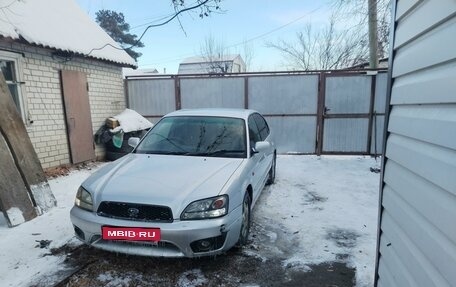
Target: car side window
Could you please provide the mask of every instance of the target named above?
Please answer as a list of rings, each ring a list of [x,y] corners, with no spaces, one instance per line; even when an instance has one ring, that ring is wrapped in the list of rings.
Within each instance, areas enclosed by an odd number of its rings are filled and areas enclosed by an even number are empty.
[[[258,114],[254,114],[253,117],[257,125],[258,129],[260,133],[261,139],[262,140],[264,141],[268,136],[270,131],[269,132],[269,128],[265,120],[262,116]]]
[[[248,120],[249,134],[250,147],[254,147],[256,142],[261,141],[260,133],[258,129],[257,125],[253,117],[251,115]]]

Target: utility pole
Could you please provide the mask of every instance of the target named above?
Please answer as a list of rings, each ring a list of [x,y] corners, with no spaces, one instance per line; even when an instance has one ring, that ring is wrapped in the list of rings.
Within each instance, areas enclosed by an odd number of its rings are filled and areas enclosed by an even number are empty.
[[[369,40],[369,68],[378,68],[378,37],[377,30],[378,32],[377,25],[377,0],[368,0],[368,18]]]

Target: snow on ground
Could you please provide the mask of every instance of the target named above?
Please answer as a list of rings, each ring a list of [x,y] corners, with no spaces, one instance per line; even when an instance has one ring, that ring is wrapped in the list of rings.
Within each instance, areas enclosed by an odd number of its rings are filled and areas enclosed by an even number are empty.
[[[278,156],[276,184],[265,189],[254,210],[254,223],[252,233],[262,237],[274,247],[273,252],[282,253],[283,267],[309,271],[309,266],[325,262],[346,262],[357,270],[356,275],[357,286],[373,286],[377,220],[379,174],[370,172],[370,167],[378,167],[380,163],[371,158],[355,156]],[[2,286],[26,286],[38,278],[55,273],[64,268],[62,256],[44,256],[49,253],[49,249],[37,247],[40,240],[52,240],[48,248],[55,248],[67,244],[80,244],[74,239],[72,226],[69,217],[69,211],[73,205],[75,193],[80,183],[96,169],[75,171],[66,176],[53,179],[48,182],[58,202],[58,206],[47,213],[31,221],[14,228],[8,228],[4,219],[0,216],[0,280]],[[200,269],[194,269],[181,274],[178,281],[180,286],[195,286],[204,285],[207,279]],[[138,273],[126,277],[107,272],[98,279],[109,286],[121,285],[131,279],[140,280]],[[261,254],[272,250],[257,250],[249,248],[245,250],[247,255],[265,259],[271,254]]]
[[[47,274],[51,274],[64,267],[62,264],[64,258],[53,256],[44,256],[49,253],[49,248],[57,248],[69,242],[73,244],[79,244],[79,241],[75,240],[73,235],[74,233],[69,215],[69,211],[74,204],[74,198],[78,187],[96,168],[89,170],[85,170],[75,171],[66,176],[50,180],[49,183],[58,203],[56,207],[52,209],[47,213],[21,225],[13,228],[8,228],[4,217],[0,215],[0,278],[1,286],[27,286],[32,280]],[[39,248],[40,240],[52,240],[48,248]]]
[[[207,284],[207,280],[200,269],[195,269],[185,272],[179,277],[178,282],[178,286],[181,287],[190,287],[203,286],[206,282]]]
[[[356,267],[356,276],[357,286],[372,286],[374,277],[378,205],[379,174],[370,172],[370,167],[380,167],[380,162],[368,157],[350,156],[280,156],[277,165],[277,176],[276,183],[267,189],[256,206],[254,221],[263,222],[267,224],[278,224],[281,230],[289,231],[290,242],[297,243],[299,247],[289,259],[284,262],[284,266],[302,266],[316,264],[338,260],[348,262],[351,267]],[[276,235],[269,235],[273,240]]]

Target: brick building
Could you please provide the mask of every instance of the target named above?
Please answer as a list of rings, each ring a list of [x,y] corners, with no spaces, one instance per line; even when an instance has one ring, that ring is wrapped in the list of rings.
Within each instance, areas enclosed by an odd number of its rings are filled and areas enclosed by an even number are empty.
[[[122,75],[122,67],[136,67],[135,61],[123,50],[92,20],[71,0],[8,1],[8,9],[2,8],[9,21],[0,21],[0,66],[9,87],[12,96],[27,128],[29,135],[43,167],[47,168],[64,164],[76,163],[103,156],[103,148],[93,144],[93,135],[108,117],[119,113],[126,108]],[[0,6],[5,8],[4,1],[0,0]]]

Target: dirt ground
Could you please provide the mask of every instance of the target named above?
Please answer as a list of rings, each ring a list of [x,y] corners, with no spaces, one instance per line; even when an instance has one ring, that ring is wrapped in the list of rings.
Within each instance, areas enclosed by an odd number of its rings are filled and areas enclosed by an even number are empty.
[[[54,286],[82,287],[95,286],[246,286],[324,286],[333,287],[354,286],[355,270],[346,266],[342,257],[340,261],[317,265],[303,266],[284,265],[283,261],[286,256],[278,256],[273,252],[263,257],[257,255],[256,250],[267,248],[267,241],[262,239],[256,232],[260,227],[253,226],[252,240],[248,246],[241,248],[234,248],[225,254],[214,257],[194,259],[176,259],[154,258],[124,255],[107,252],[85,246],[73,247],[65,247],[52,251],[53,254],[66,254],[67,258],[65,262],[69,269],[57,275],[58,279]],[[45,280],[34,284],[31,286],[49,286],[49,281]],[[289,247],[292,254],[293,246]]]
[[[282,234],[273,240],[269,237],[270,231],[276,232],[270,224],[253,222],[251,230],[251,239],[247,246],[240,248],[233,248],[225,254],[213,257],[194,259],[180,259],[152,258],[111,253],[86,246],[67,246],[51,251],[51,255],[67,255],[64,264],[69,268],[54,275],[51,285],[48,277],[34,283],[30,286],[55,286],[78,287],[101,286],[230,286],[321,286],[334,287],[355,286],[355,270],[344,263],[346,256],[340,254],[338,261],[314,265],[284,264],[285,260],[294,254],[298,244],[289,239],[292,234]]]
[[[73,243],[50,251],[48,256],[61,256],[65,259],[59,271],[34,281],[30,286],[53,286],[80,287],[103,286],[109,287],[126,286],[180,286],[184,287],[197,286],[311,286],[341,287],[356,285],[356,271],[353,267],[353,253],[364,252],[358,245],[362,233],[335,225],[321,226],[325,231],[324,240],[339,248],[329,248],[324,243],[320,251],[330,255],[323,258],[333,258],[331,262],[319,261],[324,263],[314,264],[306,264],[302,262],[316,262],[311,260],[307,261],[301,240],[308,237],[301,233],[311,231],[305,228],[288,229],[283,223],[284,217],[272,218],[268,213],[258,212],[256,206],[253,211],[250,239],[247,245],[241,248],[233,248],[226,253],[215,257],[192,259],[180,258],[176,259],[143,257],[112,253]],[[266,187],[258,201],[258,205],[265,209],[270,207],[268,198],[278,196],[286,196],[280,193],[284,186],[299,189],[303,208],[308,216],[320,212],[331,199],[313,190],[313,183],[301,180],[304,184],[297,186],[287,182],[288,178],[279,179],[279,185],[274,188]],[[292,214],[288,216],[298,217],[303,215]],[[295,260],[297,254],[301,260]]]
[[[57,167],[49,168],[45,169],[44,172],[47,179],[51,179],[67,175],[72,171],[87,169],[85,170],[91,170],[92,168],[97,166],[100,162],[101,161],[89,161],[87,162],[86,162],[74,165],[62,165]]]

